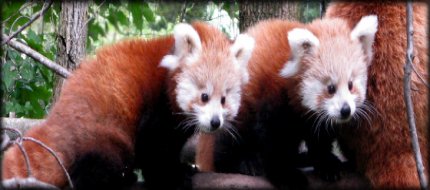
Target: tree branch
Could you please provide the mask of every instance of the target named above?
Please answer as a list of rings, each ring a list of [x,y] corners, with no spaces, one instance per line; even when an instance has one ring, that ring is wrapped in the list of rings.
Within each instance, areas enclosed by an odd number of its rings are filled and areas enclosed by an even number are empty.
[[[49,189],[58,190],[60,189],[54,186],[38,180],[32,177],[30,178],[14,178],[2,181],[3,188],[4,187],[8,189]]]
[[[1,45],[3,45],[10,41],[13,38],[18,34],[21,32],[30,25],[36,20],[44,14],[49,8],[52,5],[53,1],[53,0],[48,1],[50,2],[45,3],[43,7],[42,6],[42,10],[37,13],[38,14],[33,15],[31,19],[12,34],[3,40]]]
[[[11,15],[7,18],[2,21],[1,23],[3,24],[7,22],[13,17],[18,14],[23,10],[34,3],[35,2],[29,1],[31,2],[27,2],[23,4],[19,10]]]
[[[9,41],[8,40],[7,44],[16,50],[27,55],[37,61],[48,67],[48,68],[52,70],[56,73],[65,78],[69,77],[71,75],[69,71],[41,54],[24,44],[15,40],[16,39],[13,39]],[[3,34],[2,36],[4,40],[7,36]]]
[[[9,140],[8,144],[13,144],[17,145],[24,157],[25,163],[27,170],[27,178],[23,179],[33,179],[32,172],[30,165],[30,162],[28,154],[23,145],[23,141],[30,141],[40,146],[49,152],[56,160],[62,169],[68,181],[70,188],[73,189],[73,184],[70,176],[62,161],[58,156],[55,151],[48,146],[42,142],[34,138],[30,137],[24,137],[22,133],[18,130],[14,128],[4,127],[3,126],[2,130],[9,131],[16,134],[18,136],[13,140]],[[5,147],[10,147],[6,145]]]
[[[413,29],[412,2],[408,0],[406,12],[407,16],[407,48],[406,63],[404,67],[405,76],[404,77],[404,95],[407,112],[407,117],[409,125],[409,130],[410,132],[412,145],[415,157],[417,170],[421,187],[422,190],[427,189],[427,182],[426,178],[421,154],[417,134],[415,120],[414,116],[413,105],[411,95],[411,84],[412,62],[414,57],[413,52]]]
[[[187,1],[185,0],[182,8],[179,20],[179,22],[185,22],[185,20],[184,20],[186,15]]]

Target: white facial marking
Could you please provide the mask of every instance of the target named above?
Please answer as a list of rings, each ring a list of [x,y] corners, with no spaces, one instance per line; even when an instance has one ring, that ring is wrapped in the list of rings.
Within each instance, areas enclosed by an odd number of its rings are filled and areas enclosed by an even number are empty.
[[[241,98],[241,88],[238,84],[237,87],[232,88],[226,95],[226,101],[227,107],[230,109],[225,110],[224,116],[225,115],[226,115],[228,119],[234,119],[237,115],[240,106]]]
[[[208,103],[201,107],[196,105],[195,110],[197,114],[199,123],[198,127],[205,132],[211,132],[211,121],[213,117],[218,117],[218,118],[220,122],[220,127],[222,127],[224,119],[223,116],[223,109],[219,98],[211,98]]]
[[[198,96],[199,91],[197,87],[190,78],[186,76],[182,76],[178,78],[178,82],[176,90],[176,99],[179,106],[183,111],[191,111],[188,105],[193,100]]]
[[[302,98],[302,104],[311,110],[317,111],[319,106],[318,105],[318,101],[317,97],[323,93],[326,88],[326,87],[323,83],[318,80],[314,79],[309,79],[303,81],[302,89],[300,90],[300,94]]]
[[[356,95],[350,93],[350,92],[347,86],[344,86],[336,91],[336,92],[333,96],[333,97],[327,100],[323,103],[323,107],[327,112],[327,114],[333,118],[336,118],[336,121],[342,121],[341,116],[341,111],[342,107],[345,103],[349,106],[351,113],[350,111],[350,116],[351,116],[355,113],[356,107],[355,101],[356,97]],[[345,119],[348,120],[349,118]]]

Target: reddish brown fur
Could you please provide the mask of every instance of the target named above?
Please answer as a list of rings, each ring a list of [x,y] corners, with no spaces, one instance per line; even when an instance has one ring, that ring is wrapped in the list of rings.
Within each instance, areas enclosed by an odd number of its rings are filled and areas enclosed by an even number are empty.
[[[158,64],[164,55],[166,55],[172,46],[174,41],[172,37],[168,37],[150,40],[129,40],[104,48],[97,52],[96,58],[84,61],[68,80],[59,99],[55,104],[45,122],[39,126],[29,130],[25,135],[40,140],[57,152],[68,169],[78,156],[90,152],[104,152],[114,159],[120,159],[120,155],[126,153],[133,154],[136,128],[140,115],[143,106],[148,106],[154,103],[163,89],[166,73],[165,69],[159,68]],[[43,150],[36,144],[25,141],[24,145],[29,155],[33,175],[40,180],[61,187],[68,185],[62,171],[54,159],[47,151]],[[22,155],[16,146],[5,151],[2,174],[4,179],[15,177],[26,177],[26,170]]]
[[[215,171],[214,162],[214,153],[215,135],[213,134],[204,133],[200,133],[197,142],[195,162],[199,167],[199,171],[204,172],[211,172]]]
[[[255,39],[256,46],[255,47],[248,66],[250,76],[250,80],[243,91],[243,99],[240,110],[240,116],[246,119],[247,110],[256,108],[260,102],[280,102],[284,101],[279,95],[287,91],[286,89],[291,88],[290,82],[278,75],[281,69],[290,57],[290,50],[287,33],[294,28],[302,27],[305,25],[295,22],[291,22],[279,20],[269,20],[261,22],[247,31],[247,33]]]
[[[370,126],[363,126],[353,131],[345,129],[343,136],[349,147],[355,151],[358,169],[367,176],[375,188],[419,188],[419,183],[410,138],[403,94],[403,83],[406,48],[406,3],[338,3],[330,5],[327,10],[326,17],[338,17],[346,19],[352,28],[362,16],[373,14],[378,15],[378,31],[375,39],[373,64],[369,67],[367,98],[379,112],[378,116],[373,118]],[[426,33],[427,25],[427,5],[423,3],[413,5],[414,49],[414,66],[424,79],[428,79],[427,46],[428,37]],[[412,74],[412,96],[414,107],[416,123],[424,162],[428,160],[427,134],[428,130],[428,89],[418,78],[416,74]],[[428,175],[428,167],[426,167]]]

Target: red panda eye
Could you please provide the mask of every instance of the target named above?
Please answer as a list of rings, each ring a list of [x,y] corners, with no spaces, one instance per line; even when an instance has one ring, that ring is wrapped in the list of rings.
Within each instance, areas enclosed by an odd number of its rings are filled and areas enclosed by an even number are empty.
[[[203,103],[208,102],[209,98],[208,94],[204,93],[202,93],[201,98],[202,102],[205,102]]]
[[[221,99],[221,104],[224,105],[225,103],[225,99],[224,95]]]
[[[336,87],[334,85],[330,85],[329,84],[328,89],[329,94],[334,94],[336,91]]]
[[[349,81],[348,84],[348,89],[351,90],[352,90],[353,86],[353,85],[352,81]]]

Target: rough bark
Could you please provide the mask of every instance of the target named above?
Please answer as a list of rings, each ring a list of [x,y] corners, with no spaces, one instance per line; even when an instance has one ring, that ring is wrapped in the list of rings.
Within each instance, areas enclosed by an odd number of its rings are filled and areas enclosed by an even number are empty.
[[[56,62],[66,68],[70,71],[73,71],[78,65],[85,55],[87,35],[87,21],[88,17],[87,13],[88,7],[88,1],[62,1],[61,8],[60,19],[57,40],[57,44],[58,48],[57,53],[57,58]],[[54,101],[58,99],[62,87],[64,82],[64,79],[57,77],[55,82]]]
[[[299,11],[299,5],[300,1],[290,1],[286,0],[276,1],[247,1],[243,0],[239,2],[239,28],[241,32],[245,31],[249,27],[256,23],[257,21],[265,19],[273,18],[277,18],[293,20],[299,20],[300,16]]]

